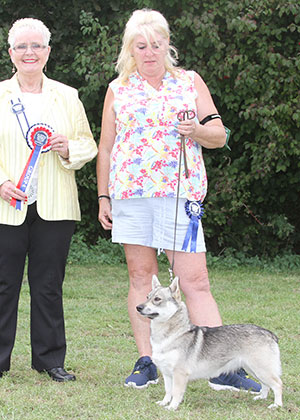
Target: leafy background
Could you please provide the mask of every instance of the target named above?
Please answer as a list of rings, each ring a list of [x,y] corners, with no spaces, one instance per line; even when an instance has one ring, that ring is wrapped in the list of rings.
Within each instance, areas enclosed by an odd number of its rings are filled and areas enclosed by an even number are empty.
[[[240,255],[271,257],[284,253],[300,253],[299,209],[300,205],[300,166],[299,162],[300,118],[300,6],[298,0],[241,0],[237,2],[226,0],[207,1],[175,0],[129,0],[125,2],[118,0],[107,2],[100,0],[65,0],[61,2],[0,0],[0,50],[0,81],[11,76],[11,65],[7,51],[7,32],[13,22],[20,17],[35,17],[43,20],[52,32],[52,49],[47,72],[48,76],[78,88],[87,113],[95,139],[99,140],[103,99],[109,82],[116,76],[114,67],[120,47],[124,25],[133,10],[145,7],[153,8],[162,12],[169,22],[172,33],[172,43],[179,49],[180,66],[199,72],[208,85],[225,125],[231,129],[230,151],[225,148],[218,150],[204,150],[205,159],[209,181],[209,189],[205,204],[204,226],[208,250],[215,255]],[[94,160],[77,173],[83,220],[76,226],[81,239],[90,246],[96,243],[99,237],[106,237],[97,220],[97,197]]]

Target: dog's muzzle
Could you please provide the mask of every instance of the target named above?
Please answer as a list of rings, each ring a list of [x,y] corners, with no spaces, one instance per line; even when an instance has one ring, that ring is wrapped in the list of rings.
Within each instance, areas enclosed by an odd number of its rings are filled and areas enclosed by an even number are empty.
[[[144,308],[144,305],[139,305],[137,306],[136,307],[137,310],[140,314]]]
[[[137,311],[143,316],[144,316],[150,319],[153,319],[159,315],[159,314],[155,312],[156,313],[144,313],[143,311],[145,307],[145,305],[141,304],[137,306],[136,307]]]

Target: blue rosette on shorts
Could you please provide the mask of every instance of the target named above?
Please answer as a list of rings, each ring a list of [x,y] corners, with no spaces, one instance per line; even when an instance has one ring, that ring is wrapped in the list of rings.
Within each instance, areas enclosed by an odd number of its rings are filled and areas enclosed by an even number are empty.
[[[190,221],[185,238],[183,243],[182,250],[187,251],[188,245],[191,240],[190,247],[190,252],[196,252],[197,240],[199,221],[202,217],[204,213],[203,205],[202,205],[201,201],[193,201],[187,200],[185,204],[185,210],[187,215],[190,219]]]

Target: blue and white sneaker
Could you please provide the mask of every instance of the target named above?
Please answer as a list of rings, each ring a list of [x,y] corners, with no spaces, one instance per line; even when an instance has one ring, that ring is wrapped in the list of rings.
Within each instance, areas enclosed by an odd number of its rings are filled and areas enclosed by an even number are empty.
[[[244,391],[252,393],[259,393],[261,390],[261,385],[250,378],[247,374],[244,369],[241,369],[236,372],[227,374],[222,374],[217,378],[211,378],[209,381],[209,386],[213,389],[217,391],[223,390],[240,391]]]
[[[158,378],[156,365],[154,364],[149,356],[145,356],[138,359],[130,376],[127,377],[124,385],[128,387],[133,387],[139,389],[147,388],[149,384],[158,384]]]

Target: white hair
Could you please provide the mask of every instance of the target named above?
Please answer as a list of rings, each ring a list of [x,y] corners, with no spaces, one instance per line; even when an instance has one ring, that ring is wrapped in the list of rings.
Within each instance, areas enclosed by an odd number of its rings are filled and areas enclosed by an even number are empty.
[[[49,30],[43,22],[37,19],[31,18],[23,18],[14,22],[14,23],[9,31],[8,36],[8,42],[11,48],[12,47],[13,47],[15,43],[15,39],[18,34],[25,31],[32,30],[40,32],[43,38],[43,40],[46,47],[47,45],[48,47],[51,36],[51,34]]]

